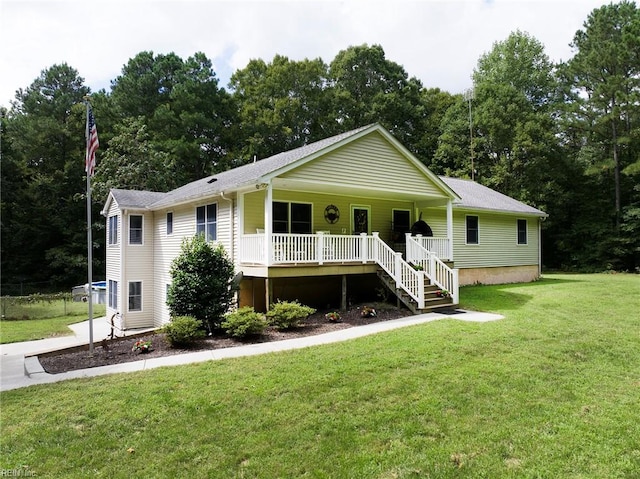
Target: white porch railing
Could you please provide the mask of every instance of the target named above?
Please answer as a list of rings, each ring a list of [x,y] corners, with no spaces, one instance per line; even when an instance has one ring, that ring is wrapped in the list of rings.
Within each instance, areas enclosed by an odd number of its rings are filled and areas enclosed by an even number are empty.
[[[450,243],[449,238],[427,237],[418,235],[411,238],[417,243],[424,249],[433,253],[435,253],[438,258],[442,260],[451,260]]]
[[[266,242],[264,234],[254,234],[242,235],[240,243],[240,259],[242,263],[251,263],[267,265],[345,263],[376,263],[396,282],[396,287],[403,290],[415,300],[420,310],[425,307],[424,291],[426,277],[441,288],[449,291],[456,305],[458,301],[458,284],[457,271],[450,268],[439,259],[437,253],[427,250],[422,244],[425,238],[407,237],[407,262],[402,257],[402,253],[395,251],[379,238],[378,232],[374,232],[370,237],[364,233],[358,236],[349,235],[313,234],[271,234],[270,261],[265,261]],[[444,251],[448,251],[448,244],[442,243],[447,239],[435,238]],[[422,265],[423,271],[418,271],[410,263]]]
[[[425,239],[409,236],[406,237],[407,251],[406,257],[408,262],[421,266],[426,276],[435,284],[442,289],[447,291],[451,294],[454,305],[459,303],[459,289],[458,270],[450,268],[443,262],[439,259],[437,254],[423,247],[419,239]]]

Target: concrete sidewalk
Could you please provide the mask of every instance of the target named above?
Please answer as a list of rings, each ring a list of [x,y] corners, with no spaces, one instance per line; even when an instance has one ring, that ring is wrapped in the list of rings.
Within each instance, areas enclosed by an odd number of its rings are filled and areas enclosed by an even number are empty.
[[[79,345],[88,344],[88,321],[69,326],[75,331],[73,336],[4,345],[0,345],[0,392],[32,385],[56,382],[70,379],[92,377],[107,374],[145,370],[165,366],[173,366],[212,360],[254,355],[296,349],[348,340],[399,328],[447,318],[476,322],[492,321],[504,318],[496,314],[457,310],[456,314],[431,313],[407,317],[339,330],[323,334],[273,342],[254,344],[223,349],[202,351],[100,367],[55,374],[46,373],[34,355],[45,352]],[[110,330],[105,317],[94,321],[94,342],[98,343],[109,335]],[[145,330],[127,332],[129,336]]]

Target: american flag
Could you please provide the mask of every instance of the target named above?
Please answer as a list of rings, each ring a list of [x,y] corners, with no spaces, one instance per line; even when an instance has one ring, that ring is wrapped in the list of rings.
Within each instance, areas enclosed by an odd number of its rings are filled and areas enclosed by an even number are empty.
[[[95,166],[95,153],[99,146],[98,136],[95,121],[91,107],[88,108],[87,125],[87,142],[85,164],[85,171],[90,176],[94,176]]]

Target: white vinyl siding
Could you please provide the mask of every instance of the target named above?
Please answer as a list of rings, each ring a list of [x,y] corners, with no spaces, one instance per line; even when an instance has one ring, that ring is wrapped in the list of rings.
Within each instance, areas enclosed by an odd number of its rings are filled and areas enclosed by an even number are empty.
[[[126,329],[153,327],[154,317],[153,296],[149,294],[142,295],[139,310],[130,310],[129,284],[133,282],[140,282],[150,291],[154,286],[154,240],[155,234],[154,230],[155,214],[151,212],[140,213],[136,212],[123,217],[122,223],[128,226],[132,224],[130,220],[131,216],[142,216],[142,231],[144,231],[144,241],[142,245],[138,244],[127,245],[122,252],[122,261],[124,265],[121,282],[121,311],[123,315],[123,322]],[[136,237],[136,231],[132,236],[131,231],[125,231],[121,233],[127,237]],[[134,219],[133,225],[136,230],[139,224]],[[166,217],[161,215],[163,222]]]
[[[122,258],[122,246],[119,241],[120,229],[120,220],[121,218],[120,211],[115,201],[111,201],[105,220],[107,228],[107,240],[109,240],[109,235],[112,230],[115,234],[115,244],[108,244],[105,252],[106,266],[106,278],[109,287],[109,282],[117,284],[121,279],[122,272],[121,268]],[[117,312],[121,311],[118,295],[114,295],[112,304],[108,302],[106,312],[108,318],[110,318]],[[111,290],[106,293],[111,295]]]
[[[197,206],[205,206],[204,202],[197,204],[188,204],[172,208],[173,218],[173,235],[166,236],[166,210],[155,212],[157,219],[154,225],[154,243],[152,267],[153,271],[153,295],[148,293],[143,295],[144,309],[148,301],[153,301],[153,326],[159,327],[170,321],[169,311],[166,302],[166,288],[172,281],[170,274],[171,263],[181,252],[181,246],[184,239],[191,239],[196,231],[196,217],[195,210]],[[232,246],[231,220],[232,216],[231,203],[227,201],[218,201],[217,206],[217,243],[222,243],[230,258],[233,258],[232,252],[237,251]],[[144,285],[145,291],[150,291],[146,280]],[[212,204],[211,199],[206,204]]]
[[[538,265],[539,244],[538,235],[531,232],[537,228],[528,228],[528,245],[517,245],[517,232],[514,226],[515,216],[477,212],[481,236],[480,243],[476,245],[469,245],[465,244],[466,234],[466,218],[470,213],[454,211],[454,255],[456,268],[471,268]],[[529,222],[535,221],[532,217]]]
[[[326,185],[330,188],[338,186],[346,186],[351,188],[355,191],[359,189],[369,191],[414,191],[422,196],[445,197],[444,193],[416,166],[405,157],[379,133],[374,133],[357,140],[282,175],[283,178],[298,179]]]

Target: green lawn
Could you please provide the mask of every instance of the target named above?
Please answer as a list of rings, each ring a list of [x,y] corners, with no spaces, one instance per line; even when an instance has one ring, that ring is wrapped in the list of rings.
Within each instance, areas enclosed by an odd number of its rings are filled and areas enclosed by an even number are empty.
[[[0,321],[0,344],[35,340],[73,334],[67,326],[88,319],[88,307],[86,303],[75,303],[67,302],[66,308],[62,306],[62,301],[45,302],[20,306],[20,316],[28,316],[32,319],[4,319]],[[105,305],[93,305],[93,311],[94,317],[104,316],[106,310]],[[62,313],[66,310],[66,314]]]
[[[522,285],[465,287],[461,293],[463,306],[505,314],[506,320],[480,324],[449,319],[342,343],[290,352],[52,384],[2,393],[0,469],[27,468],[39,477],[133,477],[299,478],[634,478],[640,471],[640,275],[548,275],[540,282]]]

